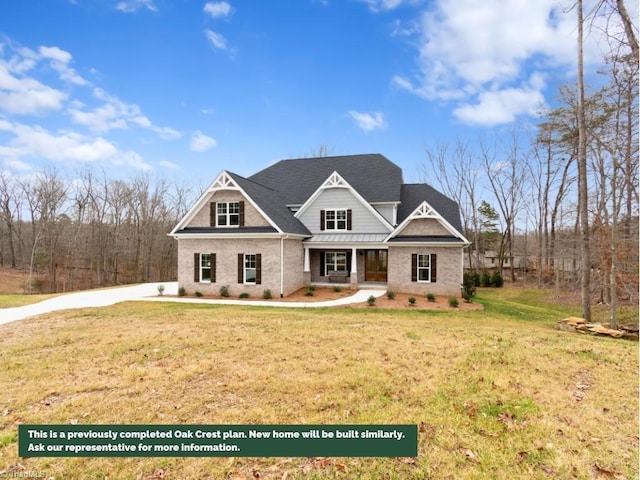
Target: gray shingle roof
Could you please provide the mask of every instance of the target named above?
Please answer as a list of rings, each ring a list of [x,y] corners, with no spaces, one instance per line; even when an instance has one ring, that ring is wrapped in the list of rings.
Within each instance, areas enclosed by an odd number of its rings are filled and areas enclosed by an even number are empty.
[[[398,222],[401,223],[406,218],[424,201],[425,201],[447,220],[447,222],[459,232],[463,233],[460,217],[459,207],[457,203],[427,184],[404,184],[402,187],[401,204],[398,210]]]
[[[401,169],[381,154],[363,154],[357,155],[283,160],[249,177],[250,180],[258,183],[281,193],[289,205],[299,205],[304,203],[333,172],[338,172],[368,203],[381,202],[396,202],[400,200],[401,186],[403,182]]]

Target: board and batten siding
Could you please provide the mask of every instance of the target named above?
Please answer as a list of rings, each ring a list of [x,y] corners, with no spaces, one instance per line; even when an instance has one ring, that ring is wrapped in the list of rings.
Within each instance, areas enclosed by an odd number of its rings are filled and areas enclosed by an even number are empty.
[[[349,233],[388,233],[389,229],[368,209],[346,188],[332,188],[323,190],[313,203],[297,218],[313,233],[319,233],[321,230],[320,224],[321,210],[352,210],[352,228]]]

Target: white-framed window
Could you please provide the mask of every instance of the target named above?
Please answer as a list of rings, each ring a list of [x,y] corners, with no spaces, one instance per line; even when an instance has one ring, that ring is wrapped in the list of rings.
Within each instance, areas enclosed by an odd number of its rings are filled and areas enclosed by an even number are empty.
[[[200,282],[205,283],[211,283],[211,254],[200,253]]]
[[[334,271],[347,271],[347,252],[325,252],[325,272]]]
[[[238,226],[239,224],[240,211],[239,202],[218,202],[216,206],[217,210],[216,214],[217,226]]]
[[[431,282],[431,255],[427,254],[417,255],[417,282]]]
[[[325,230],[347,230],[347,209],[343,210],[325,210]]]
[[[244,283],[249,284],[256,284],[257,264],[256,254],[244,254]]]

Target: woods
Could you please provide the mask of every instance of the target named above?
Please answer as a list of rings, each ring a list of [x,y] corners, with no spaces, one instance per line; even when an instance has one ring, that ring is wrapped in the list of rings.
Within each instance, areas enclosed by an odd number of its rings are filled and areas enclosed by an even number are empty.
[[[29,271],[29,279],[23,287],[26,293],[45,292],[58,292],[128,283],[173,280],[176,274],[176,244],[167,234],[197,196],[198,192],[163,178],[153,178],[148,175],[139,175],[128,180],[110,178],[104,173],[88,169],[74,173],[48,169],[31,177],[19,178],[0,171],[0,266],[23,269]]]

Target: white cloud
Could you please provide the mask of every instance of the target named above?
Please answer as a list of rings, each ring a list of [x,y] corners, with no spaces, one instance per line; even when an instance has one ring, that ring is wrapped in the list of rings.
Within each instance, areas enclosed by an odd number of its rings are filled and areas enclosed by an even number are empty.
[[[208,14],[213,18],[223,18],[229,16],[231,12],[231,5],[224,1],[219,2],[207,2],[204,7],[204,12]]]
[[[366,132],[370,131],[384,128],[386,124],[383,117],[383,114],[379,112],[367,113],[350,110],[348,113],[349,116],[355,120],[357,127]]]
[[[190,149],[195,152],[203,152],[211,149],[216,147],[217,143],[215,139],[204,134],[198,130],[192,134],[190,144]]]
[[[19,114],[41,114],[49,111],[60,110],[64,102],[67,98],[67,94],[56,89],[50,87],[30,77],[23,77],[19,78],[13,75],[8,69],[6,65],[0,62],[0,109],[8,113]]]
[[[204,33],[209,40],[215,48],[222,50],[227,50],[227,42],[224,36],[209,29],[205,29]]]
[[[412,78],[402,75],[394,76],[391,84],[428,100],[454,101],[459,105],[455,112],[458,118],[475,123],[481,123],[480,107],[497,109],[483,114],[495,122],[510,122],[516,114],[532,112],[530,106],[542,98],[545,82],[529,82],[544,71],[557,71],[560,76],[573,69],[576,61],[576,26],[575,11],[568,12],[569,1],[549,0],[526,1],[520,0],[435,0],[422,15],[419,23],[418,48],[418,64],[420,73]],[[587,58],[594,60],[598,57],[597,34],[586,39]]]
[[[360,0],[368,5],[370,10],[377,13],[377,12],[394,10],[402,4],[404,0]]]
[[[133,13],[137,11],[142,8],[146,8],[151,11],[158,11],[152,0],[123,0],[116,5],[116,9],[125,13]]]
[[[39,52],[42,57],[52,59],[57,61],[61,63],[68,64],[72,58],[71,54],[63,50],[58,47],[48,47],[42,46],[39,48]]]

